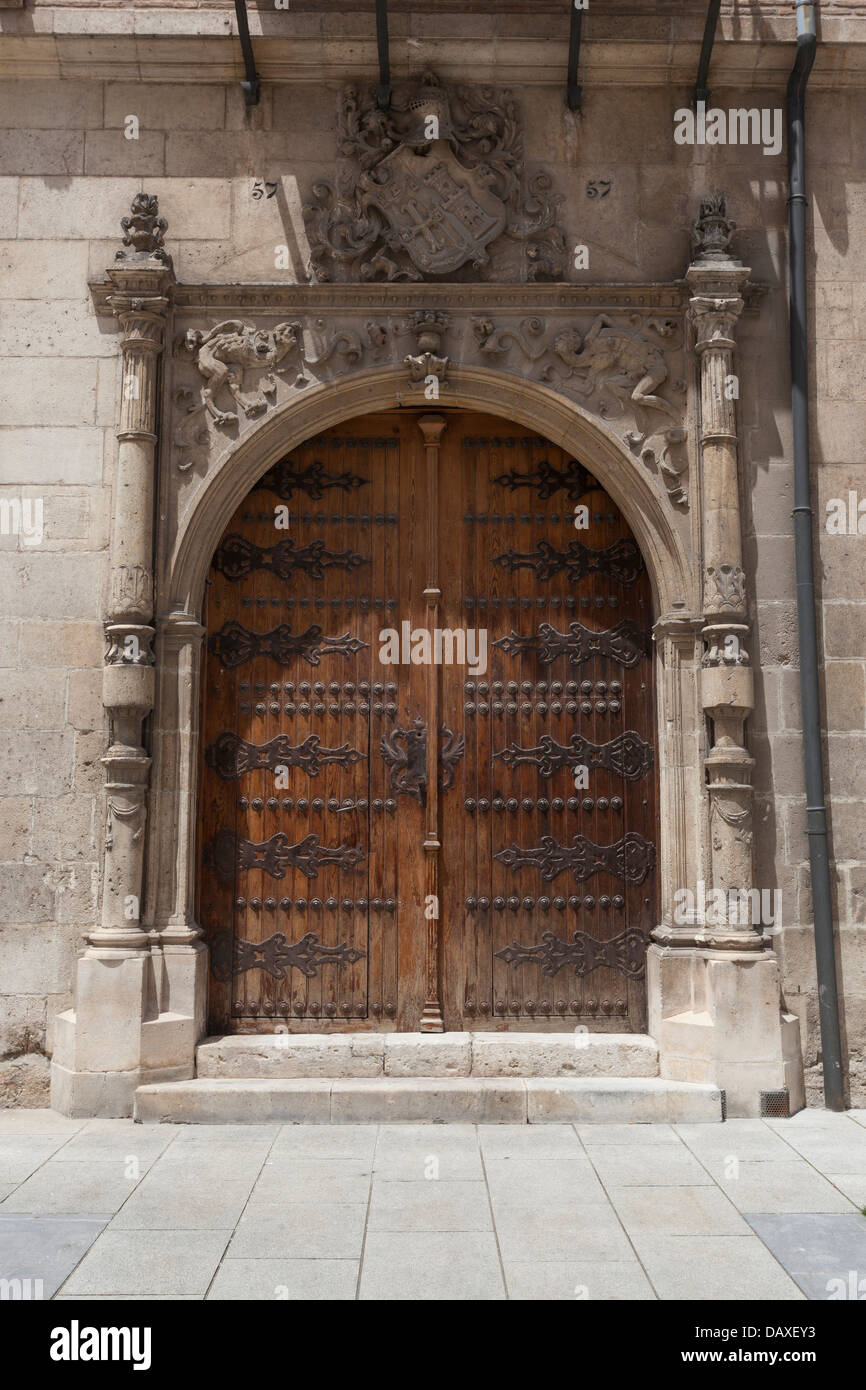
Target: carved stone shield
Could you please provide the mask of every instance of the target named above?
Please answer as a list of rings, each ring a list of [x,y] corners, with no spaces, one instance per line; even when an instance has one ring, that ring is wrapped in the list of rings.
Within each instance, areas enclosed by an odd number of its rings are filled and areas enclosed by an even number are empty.
[[[421,272],[433,275],[452,272],[470,260],[476,265],[487,263],[486,245],[502,232],[508,214],[504,203],[491,192],[477,172],[462,166],[445,140],[434,141],[423,155],[403,144],[359,181],[365,198],[384,214],[392,230],[384,236],[392,247],[404,249]]]

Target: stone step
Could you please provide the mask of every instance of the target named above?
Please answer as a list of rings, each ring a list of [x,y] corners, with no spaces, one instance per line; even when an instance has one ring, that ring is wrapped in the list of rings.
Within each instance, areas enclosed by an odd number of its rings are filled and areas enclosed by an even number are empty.
[[[135,1119],[147,1123],[164,1122],[197,1124],[250,1123],[357,1124],[376,1123],[463,1123],[502,1124],[592,1122],[719,1122],[723,1119],[721,1093],[715,1085],[662,1080],[658,1078],[501,1078],[473,1077],[423,1077],[252,1079],[202,1079],[144,1085],[136,1089]]]
[[[197,1077],[201,1079],[334,1079],[390,1077],[455,1078],[654,1077],[659,1072],[658,1047],[647,1035],[591,1033],[575,1030],[555,1033],[457,1032],[438,1034],[404,1033],[274,1034],[234,1035],[207,1039],[197,1047]]]

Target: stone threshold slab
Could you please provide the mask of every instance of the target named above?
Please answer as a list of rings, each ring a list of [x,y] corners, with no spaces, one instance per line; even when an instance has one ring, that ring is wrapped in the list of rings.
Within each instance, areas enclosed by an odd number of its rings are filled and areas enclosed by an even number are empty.
[[[714,1085],[645,1078],[384,1078],[376,1079],[205,1079],[140,1086],[135,1093],[135,1121],[146,1123],[232,1124],[287,1123],[307,1124],[426,1123],[580,1123],[722,1122],[721,1092]]]
[[[201,1079],[333,1079],[389,1077],[447,1078],[452,1077],[522,1078],[615,1077],[634,1078],[659,1076],[658,1044],[648,1035],[591,1033],[577,1029],[555,1033],[455,1032],[436,1034],[406,1033],[274,1034],[236,1035],[207,1039],[197,1047],[196,1076]]]

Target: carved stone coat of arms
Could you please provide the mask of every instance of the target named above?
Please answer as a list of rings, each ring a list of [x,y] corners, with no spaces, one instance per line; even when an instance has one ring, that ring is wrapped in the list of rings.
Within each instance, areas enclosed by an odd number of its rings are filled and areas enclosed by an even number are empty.
[[[318,281],[414,280],[454,274],[467,267],[518,281],[560,277],[563,267],[564,240],[555,220],[560,199],[551,193],[549,176],[541,170],[528,177],[524,169],[522,136],[516,108],[507,93],[460,87],[450,94],[430,72],[411,92],[386,112],[377,109],[373,90],[363,95],[354,86],[342,90],[338,111],[338,164],[336,182],[318,181],[309,207],[312,275]],[[490,251],[501,237],[510,244],[493,267]]]
[[[439,139],[419,153],[403,145],[384,159],[372,175],[362,178],[364,196],[385,215],[390,226],[383,238],[392,249],[405,250],[416,267],[427,275],[450,273],[470,260],[477,268],[487,262],[486,245],[503,231],[506,221],[506,207],[476,171],[463,168],[446,142]]]

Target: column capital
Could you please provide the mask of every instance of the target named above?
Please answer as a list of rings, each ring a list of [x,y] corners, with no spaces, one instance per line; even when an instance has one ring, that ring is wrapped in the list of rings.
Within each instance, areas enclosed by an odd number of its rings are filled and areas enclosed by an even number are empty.
[[[695,641],[703,626],[704,620],[703,615],[691,615],[684,612],[671,611],[659,617],[653,625],[653,636],[656,641],[667,638],[680,644],[687,646]]]
[[[723,193],[704,195],[701,202],[699,214],[693,225],[693,260],[686,273],[686,281],[692,293],[688,315],[697,329],[696,349],[699,353],[708,348],[732,350],[734,343],[734,327],[744,307],[742,293],[752,273],[728,249],[737,224],[726,216],[726,201]]]
[[[181,610],[172,610],[158,617],[158,630],[162,639],[173,647],[179,648],[188,643],[200,644],[207,631],[197,615]]]
[[[708,349],[732,352],[735,346],[735,327],[744,307],[744,301],[737,285],[732,285],[727,292],[723,286],[716,289],[700,289],[689,301],[689,317],[695,329],[695,349],[700,355]],[[687,279],[691,274],[691,269],[687,274]]]
[[[418,426],[423,436],[425,445],[430,446],[437,445],[447,425],[445,416],[432,414],[421,416],[418,420]]]

